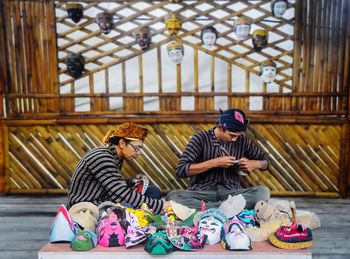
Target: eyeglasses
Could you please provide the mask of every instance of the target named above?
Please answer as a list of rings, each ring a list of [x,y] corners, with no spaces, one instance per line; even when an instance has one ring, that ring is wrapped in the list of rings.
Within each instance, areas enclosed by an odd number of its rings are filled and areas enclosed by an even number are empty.
[[[135,151],[136,152],[142,151],[140,150],[144,147],[140,145],[133,145],[130,141],[129,145],[132,146]]]

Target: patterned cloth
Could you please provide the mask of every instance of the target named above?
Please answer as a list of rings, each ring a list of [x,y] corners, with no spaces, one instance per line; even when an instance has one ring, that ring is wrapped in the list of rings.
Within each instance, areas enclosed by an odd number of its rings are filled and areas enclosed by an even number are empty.
[[[143,140],[146,138],[148,131],[147,129],[139,126],[133,123],[126,123],[120,124],[118,128],[109,130],[105,137],[104,136],[103,142],[107,144],[109,143],[109,139],[113,137],[119,137],[131,140]]]

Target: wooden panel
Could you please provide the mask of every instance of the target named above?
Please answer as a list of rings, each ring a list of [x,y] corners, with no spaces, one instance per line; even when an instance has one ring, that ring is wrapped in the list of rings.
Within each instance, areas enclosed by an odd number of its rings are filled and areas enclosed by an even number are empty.
[[[166,1],[149,1],[140,9],[140,1],[117,2],[109,1],[82,1],[84,10],[83,20],[76,24],[68,17],[66,7],[67,1],[30,1],[16,0],[3,2],[2,6],[6,11],[2,17],[1,31],[7,48],[7,54],[2,56],[1,62],[6,64],[11,80],[6,83],[5,106],[9,117],[60,116],[83,114],[85,110],[89,115],[138,114],[161,114],[170,111],[183,112],[180,99],[184,96],[195,96],[195,101],[193,114],[203,111],[214,113],[217,108],[214,102],[216,96],[227,96],[227,106],[240,108],[251,113],[293,115],[346,115],[348,105],[349,63],[349,2],[344,0],[297,1],[288,3],[290,14],[282,18],[272,17],[269,4],[264,1],[184,1],[178,4],[172,4]],[[185,44],[187,48],[193,48],[194,71],[182,71],[181,65],[176,65],[176,90],[173,95],[167,96],[162,89],[164,84],[161,53],[170,39],[165,27],[164,18],[170,11],[179,16],[185,25],[175,39]],[[253,20],[254,27],[265,28],[272,36],[267,48],[275,51],[273,55],[266,51],[256,52],[251,44],[251,35],[247,40],[242,42],[235,40],[232,34],[234,29],[233,20],[239,17],[250,17],[252,10],[258,14]],[[277,94],[271,92],[265,83],[261,92],[251,92],[252,76],[258,75],[259,63],[264,59],[271,59],[278,63]],[[156,86],[153,92],[143,93],[145,55],[156,48]],[[64,57],[73,52],[84,55],[86,63],[86,71],[79,80],[68,76]],[[202,46],[199,34],[204,25],[215,25],[219,30],[220,38],[215,47],[209,50]],[[150,49],[145,52],[140,49],[135,40],[131,36],[144,24],[151,27],[154,39]],[[201,73],[199,63],[199,53],[210,56],[210,90],[202,92],[198,90]],[[115,22],[111,36],[102,34],[95,22],[96,12],[108,12],[114,14]],[[122,89],[121,93],[111,92],[109,85],[111,75],[108,70],[117,64],[121,65]],[[232,66],[241,68],[245,73],[245,91],[241,93],[233,90],[237,82],[232,82]],[[127,75],[131,73],[139,78],[137,96],[126,96]],[[222,77],[227,78],[227,92],[215,92],[215,77],[218,72],[226,74]],[[150,112],[145,109],[142,97],[152,96],[159,99],[159,108]],[[193,74],[194,93],[183,91],[183,72]],[[86,80],[88,85],[88,92],[83,94],[76,92],[80,80]],[[110,97],[121,97],[123,105],[111,109]],[[216,60],[227,62],[227,71],[216,71]],[[126,69],[125,62],[135,58],[138,69]],[[84,110],[76,106],[80,98],[86,98],[87,105]],[[105,77],[101,85],[96,85],[95,76],[101,72]],[[95,87],[103,87],[105,93],[95,92]],[[258,100],[263,104],[257,108],[253,104]],[[288,34],[286,28],[292,28],[294,34]],[[106,51],[106,45],[116,46]],[[56,26],[64,28],[56,33]],[[113,8],[107,8],[106,3],[112,4]],[[138,96],[138,101],[129,100]],[[127,31],[124,26],[132,26]],[[163,15],[155,15],[156,11]]]
[[[269,169],[263,173],[256,171],[249,176],[241,178],[244,187],[259,185],[267,185],[275,195],[302,195],[339,196],[339,178],[341,134],[342,130],[341,126],[324,125],[320,126],[316,125],[255,124],[250,126],[246,134],[253,139],[259,147],[269,153],[271,162]],[[10,193],[53,192],[66,192],[74,167],[82,156],[89,150],[102,144],[101,140],[109,128],[117,126],[117,124],[82,124],[74,125],[9,126],[9,175],[8,184]],[[179,123],[163,123],[159,124],[144,124],[149,130],[149,134],[145,142],[143,153],[137,160],[124,163],[123,174],[128,177],[139,172],[146,173],[154,183],[166,192],[171,190],[186,188],[187,180],[176,178],[175,171],[179,157],[183,151],[190,137],[196,132],[209,129],[213,124]]]
[[[50,113],[57,114],[58,110],[57,102],[57,98],[33,98],[33,95],[38,95],[47,93],[58,94],[57,79],[57,53],[55,41],[55,26],[54,3],[51,1],[23,1],[15,0],[13,1],[3,1],[2,6],[6,11],[2,17],[4,23],[2,28],[6,33],[6,41],[8,58],[6,66],[11,76],[11,82],[8,82],[7,93],[22,94],[22,98],[8,99],[7,101],[8,115],[13,116],[20,114],[27,114],[31,115],[34,113],[41,114]]]

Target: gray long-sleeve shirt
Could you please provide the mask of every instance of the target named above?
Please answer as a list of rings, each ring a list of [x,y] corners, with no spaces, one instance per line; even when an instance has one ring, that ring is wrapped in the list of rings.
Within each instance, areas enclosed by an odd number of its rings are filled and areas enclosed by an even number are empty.
[[[123,176],[121,174],[122,159],[118,157],[114,145],[111,145],[107,147],[99,147],[90,151],[80,160],[75,169],[68,191],[68,208],[77,203],[86,201],[91,202],[97,205],[105,201],[120,202],[125,202],[130,204],[135,207],[139,207],[142,203],[146,203],[155,213],[159,213],[163,206],[163,201],[150,198],[131,190]]]
[[[214,131],[215,127],[207,131],[203,131],[196,134],[191,138],[182,155],[180,158],[176,171],[176,175],[180,178],[190,178],[188,189],[191,190],[215,190],[217,185],[220,184],[230,189],[239,189],[241,186],[238,174],[239,167],[237,164],[229,168],[214,168],[200,174],[189,176],[189,169],[191,164],[196,163],[200,163],[217,157],[226,155],[220,147],[221,145],[215,135]],[[222,145],[225,150],[232,156],[235,156],[237,160],[243,157],[253,160],[264,160],[268,161],[268,155],[261,150],[248,138],[242,133],[235,142],[227,142]]]

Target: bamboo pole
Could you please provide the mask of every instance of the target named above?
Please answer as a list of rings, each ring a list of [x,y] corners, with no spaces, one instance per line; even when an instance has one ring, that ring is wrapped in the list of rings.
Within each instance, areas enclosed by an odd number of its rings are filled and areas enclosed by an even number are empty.
[[[162,77],[162,66],[161,51],[161,47],[159,46],[157,46],[157,67],[158,75],[157,73],[158,85],[158,92],[161,93],[163,92]],[[162,105],[159,106],[162,108]]]
[[[6,177],[6,172],[8,169],[8,143],[7,145],[8,142],[6,138],[7,136],[4,128],[5,126],[3,122],[4,121],[1,121],[0,126],[0,133],[2,137],[1,136],[0,143],[0,190],[0,194],[4,194],[6,191],[6,184],[7,186]]]
[[[194,73],[193,71],[194,79],[194,93],[198,94],[199,92],[199,78],[198,61],[198,49],[195,49],[194,52],[194,61],[193,59],[194,65]],[[200,97],[195,96],[195,110],[198,111],[200,106]]]

